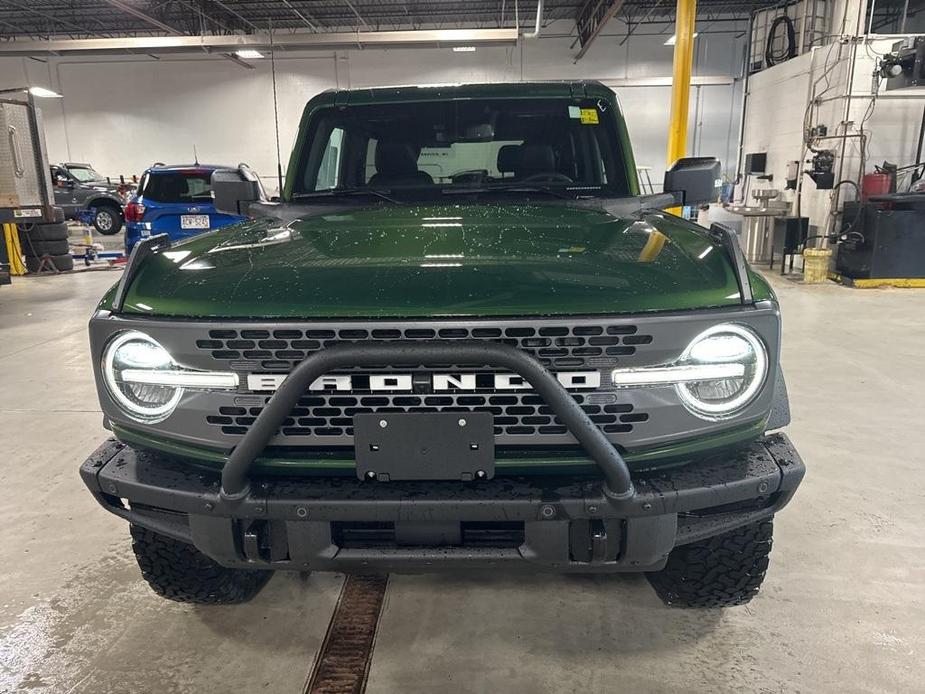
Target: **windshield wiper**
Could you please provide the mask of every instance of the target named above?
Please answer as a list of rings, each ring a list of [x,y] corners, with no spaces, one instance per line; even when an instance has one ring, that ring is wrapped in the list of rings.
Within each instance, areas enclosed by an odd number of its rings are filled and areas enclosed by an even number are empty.
[[[377,197],[396,205],[404,205],[405,203],[392,197],[386,192],[369,188],[358,188],[349,188],[331,189],[307,193],[298,193],[293,195],[293,200],[308,199],[346,197],[352,197],[366,195]]]

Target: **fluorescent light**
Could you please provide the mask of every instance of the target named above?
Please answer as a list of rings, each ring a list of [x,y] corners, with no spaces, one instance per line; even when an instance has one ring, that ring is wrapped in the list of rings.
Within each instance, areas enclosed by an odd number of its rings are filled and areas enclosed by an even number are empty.
[[[46,88],[37,86],[35,87],[30,87],[28,91],[32,95],[37,97],[50,98],[62,98],[62,95]]]
[[[454,46],[452,50],[455,52],[475,52],[477,47],[473,46]]]
[[[264,57],[262,53],[256,50],[252,49],[243,49],[235,51],[235,53],[239,58],[246,59],[260,59]]]
[[[664,42],[664,45],[675,45],[676,41],[676,34],[674,34]],[[698,37],[698,32],[694,32],[693,37],[694,38]]]

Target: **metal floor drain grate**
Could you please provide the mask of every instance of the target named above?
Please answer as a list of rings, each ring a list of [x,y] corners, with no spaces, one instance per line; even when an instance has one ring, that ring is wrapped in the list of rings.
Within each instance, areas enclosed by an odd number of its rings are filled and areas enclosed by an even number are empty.
[[[384,575],[347,576],[329,625],[322,647],[305,690],[305,694],[361,694],[365,689],[379,619],[387,586],[388,577]]]

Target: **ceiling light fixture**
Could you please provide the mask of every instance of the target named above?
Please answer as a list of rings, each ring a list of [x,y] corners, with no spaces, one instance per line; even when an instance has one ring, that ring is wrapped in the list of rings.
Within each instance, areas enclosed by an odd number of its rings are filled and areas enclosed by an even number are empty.
[[[259,51],[252,49],[242,49],[234,52],[238,57],[244,59],[260,59],[265,56]]]
[[[671,46],[675,45],[676,41],[676,34],[673,34],[672,36],[667,39],[663,44],[667,46]],[[694,38],[698,37],[698,32],[694,32],[693,37]]]
[[[28,89],[29,93],[36,97],[49,98],[62,98],[62,95],[58,93],[43,87],[39,87],[31,87]]]
[[[455,52],[475,52],[477,47],[473,46],[454,46],[452,50]]]

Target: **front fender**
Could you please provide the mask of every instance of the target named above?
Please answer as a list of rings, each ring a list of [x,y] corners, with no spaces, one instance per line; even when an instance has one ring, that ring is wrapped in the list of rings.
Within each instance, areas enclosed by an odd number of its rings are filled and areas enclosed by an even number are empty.
[[[85,209],[89,209],[103,205],[117,206],[121,210],[123,205],[122,201],[119,197],[115,195],[98,194],[93,197],[88,199],[84,204]]]

